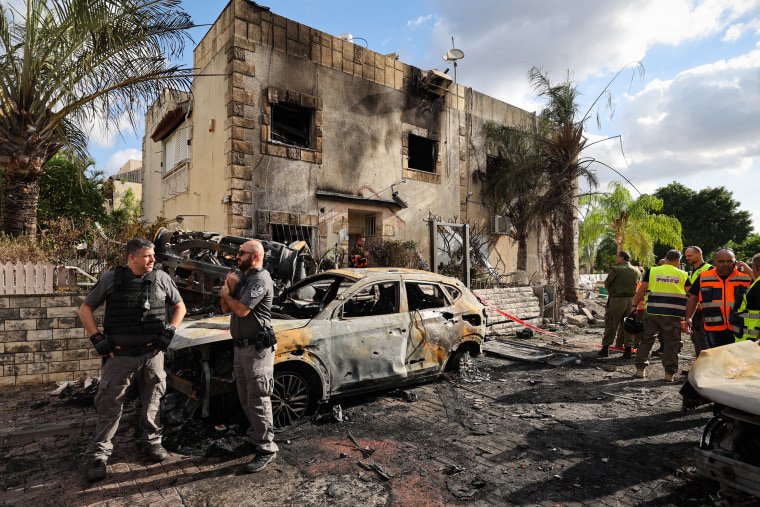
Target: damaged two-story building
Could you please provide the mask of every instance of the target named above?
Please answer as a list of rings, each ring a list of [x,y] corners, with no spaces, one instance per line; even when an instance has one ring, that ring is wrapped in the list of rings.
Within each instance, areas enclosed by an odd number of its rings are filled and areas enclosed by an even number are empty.
[[[486,121],[529,126],[535,125],[535,115],[456,83],[447,74],[434,70],[423,70],[399,61],[395,54],[383,55],[353,43],[347,35],[336,37],[278,15],[264,7],[245,0],[231,0],[194,52],[195,75],[190,93],[166,93],[146,113],[146,135],[143,145],[144,188],[143,195],[144,216],[152,220],[161,215],[185,230],[201,230],[287,242],[304,238],[319,255],[334,247],[345,252],[361,234],[370,242],[380,240],[416,241],[428,261],[433,259],[431,219],[480,225],[488,237],[488,260],[502,271],[515,270],[517,248],[507,219],[494,215],[479,203],[480,189],[471,174],[485,170],[487,156],[482,129]],[[535,236],[528,243],[528,274],[544,272],[542,239]]]

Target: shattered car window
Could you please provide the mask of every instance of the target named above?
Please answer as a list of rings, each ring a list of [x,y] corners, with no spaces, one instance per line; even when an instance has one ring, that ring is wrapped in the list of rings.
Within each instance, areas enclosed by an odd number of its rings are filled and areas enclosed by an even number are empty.
[[[455,286],[449,285],[444,284],[444,287],[447,291],[452,301],[452,302],[456,302],[460,297],[461,295],[461,291],[457,288]]]
[[[443,290],[438,284],[428,283],[405,282],[408,302],[410,311],[420,310],[434,308],[442,308],[450,305]]]
[[[283,292],[272,304],[272,311],[275,318],[292,319],[312,318],[339,294],[352,285],[356,281],[340,277],[330,276],[310,280],[308,283],[298,284]]]
[[[342,318],[346,318],[365,317],[398,313],[399,309],[398,300],[398,288],[399,284],[396,282],[383,282],[369,285],[360,289],[357,293],[350,297],[343,305],[341,314]]]

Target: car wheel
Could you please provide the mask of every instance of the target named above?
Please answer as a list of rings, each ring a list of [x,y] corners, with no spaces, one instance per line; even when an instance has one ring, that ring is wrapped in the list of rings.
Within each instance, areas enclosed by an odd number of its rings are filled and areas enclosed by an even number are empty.
[[[313,403],[313,391],[306,376],[302,373],[294,370],[283,369],[275,372],[274,377],[274,390],[271,397],[274,425],[276,429],[285,429],[299,422],[307,414]]]

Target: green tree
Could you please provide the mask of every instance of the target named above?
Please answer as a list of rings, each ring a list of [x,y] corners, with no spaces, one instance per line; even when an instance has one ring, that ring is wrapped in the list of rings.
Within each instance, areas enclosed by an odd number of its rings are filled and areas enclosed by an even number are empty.
[[[705,258],[710,258],[712,253],[719,248],[727,245],[730,240],[739,245],[748,238],[753,229],[749,212],[738,209],[741,205],[725,187],[707,188],[697,192],[675,182],[656,190],[654,195],[664,201],[661,213],[673,216],[678,219],[682,226],[682,236],[685,245],[697,245],[705,252]],[[662,258],[668,247],[661,245],[655,249],[656,254]]]
[[[95,163],[91,160],[81,161],[67,153],[55,155],[46,165],[44,173],[40,176],[40,198],[37,210],[37,222],[42,224],[60,217],[66,217],[77,223],[84,221],[97,221],[103,223],[107,218],[107,210],[105,204],[105,198],[101,190],[104,181],[101,174],[96,172],[87,176],[87,169]]]
[[[110,219],[111,224],[118,228],[123,228],[129,221],[136,220],[142,215],[141,200],[138,199],[131,188],[127,188],[121,197],[121,201],[119,207],[113,210]]]
[[[18,11],[6,3],[0,4],[0,169],[3,173],[0,231],[15,236],[22,234],[35,235],[41,176],[45,171],[47,161],[65,145],[85,158],[88,127],[94,120],[102,119],[108,128],[118,130],[124,116],[137,131],[141,109],[159,96],[164,89],[188,89],[192,70],[169,64],[170,60],[182,53],[192,22],[182,9],[180,0],[26,0]]]
[[[746,262],[751,265],[750,262],[753,257],[760,252],[760,234],[755,233],[751,235],[744,241],[740,243],[737,243],[733,241],[729,241],[725,246],[733,249],[737,259]]]
[[[534,129],[488,122],[483,127],[486,142],[487,160],[485,172],[477,171],[473,172],[473,180],[481,183],[481,200],[495,214],[509,217],[514,230],[513,238],[518,243],[517,270],[527,270],[528,249],[527,242],[531,226],[536,222],[538,209],[535,202],[539,199],[541,179],[535,169],[541,166],[541,145]]]
[[[583,134],[586,117],[578,119],[578,98],[580,94],[575,83],[567,76],[565,81],[553,84],[541,68],[533,67],[529,74],[530,81],[539,97],[548,101],[539,115],[542,121],[539,136],[543,140],[541,152],[542,180],[545,190],[541,191],[534,207],[546,230],[551,257],[555,265],[553,269],[558,278],[563,299],[576,303],[578,299],[576,284],[577,275],[576,258],[578,250],[575,240],[577,217],[578,179],[583,178],[591,188],[598,184],[594,171],[590,169],[590,160],[580,158],[586,146],[586,140]]]
[[[590,211],[586,216],[582,230],[584,237],[580,240],[581,244],[596,243],[607,232],[611,232],[617,251],[628,250],[632,258],[648,265],[654,263],[654,242],[679,249],[683,247],[681,236],[681,225],[676,218],[658,213],[663,207],[663,201],[656,197],[644,194],[633,200],[629,190],[620,182],[614,181],[609,184],[609,193],[583,196],[580,202],[581,206],[589,207]]]

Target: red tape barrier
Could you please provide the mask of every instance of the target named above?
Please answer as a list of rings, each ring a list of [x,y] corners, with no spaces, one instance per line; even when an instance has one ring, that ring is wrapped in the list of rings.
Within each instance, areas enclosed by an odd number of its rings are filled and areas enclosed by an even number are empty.
[[[513,321],[544,334],[557,338],[561,338],[561,337],[543,330],[527,323],[513,316],[512,316],[501,310],[500,310],[489,303],[484,299],[473,292],[476,297],[487,306],[493,309]]]

